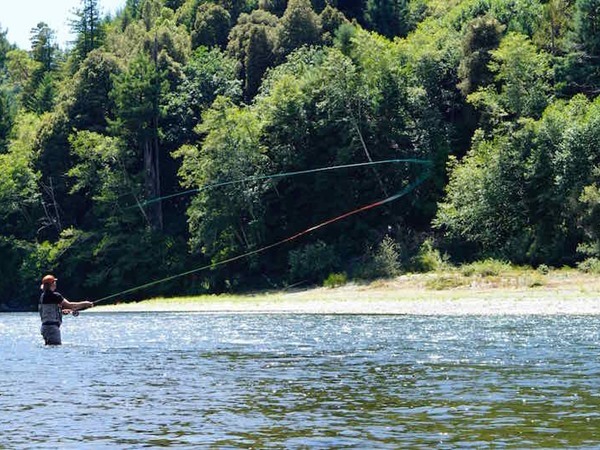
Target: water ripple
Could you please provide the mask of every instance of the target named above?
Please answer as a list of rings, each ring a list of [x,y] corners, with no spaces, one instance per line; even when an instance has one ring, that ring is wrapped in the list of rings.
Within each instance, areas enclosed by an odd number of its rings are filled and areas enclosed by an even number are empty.
[[[600,318],[593,316],[465,316],[459,317],[261,315],[98,313],[67,319],[63,328],[63,347],[43,347],[35,314],[0,314],[0,353],[4,362],[0,380],[0,448],[139,448],[146,447],[277,448],[478,448],[492,446],[515,448],[591,448],[600,444],[600,393],[600,367],[597,350],[600,339]]]

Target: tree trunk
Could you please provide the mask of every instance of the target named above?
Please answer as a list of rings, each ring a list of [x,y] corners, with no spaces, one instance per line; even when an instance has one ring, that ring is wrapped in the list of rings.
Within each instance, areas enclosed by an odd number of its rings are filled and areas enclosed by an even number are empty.
[[[145,185],[146,197],[149,199],[156,199],[161,196],[160,181],[160,174],[158,140],[157,135],[152,138],[148,139],[144,142],[144,165]],[[151,227],[156,230],[163,230],[163,225],[162,202],[156,201],[147,206],[148,217]]]
[[[158,117],[159,113],[158,102],[158,98],[154,98],[154,113],[151,122],[151,136],[145,141],[144,150],[145,183],[147,198],[157,199],[161,196],[160,181],[160,175],[158,129]],[[163,224],[162,201],[156,201],[151,204],[148,211],[148,215],[151,227],[156,230],[163,230]],[[157,37],[155,35],[152,57],[156,68],[158,64],[157,62],[158,46]]]

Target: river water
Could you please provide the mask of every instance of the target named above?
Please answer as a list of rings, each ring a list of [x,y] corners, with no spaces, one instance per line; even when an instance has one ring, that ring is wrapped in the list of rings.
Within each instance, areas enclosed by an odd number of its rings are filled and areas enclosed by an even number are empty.
[[[44,347],[39,332],[39,318],[36,314],[0,314],[0,448],[64,448],[71,449],[174,447],[185,448],[383,448],[598,448],[600,444],[600,316],[465,316],[287,315],[156,313],[83,313],[77,318],[67,317],[62,327],[63,347]]]

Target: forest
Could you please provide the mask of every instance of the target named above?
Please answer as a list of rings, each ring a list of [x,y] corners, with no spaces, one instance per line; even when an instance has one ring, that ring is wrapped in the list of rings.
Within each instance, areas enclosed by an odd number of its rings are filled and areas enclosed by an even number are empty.
[[[321,284],[331,278],[367,280],[490,258],[521,265],[557,267],[568,266],[600,271],[600,0],[131,0],[114,16],[103,15],[99,0],[81,0],[70,21],[75,40],[64,49],[57,46],[55,31],[42,21],[32,30],[29,51],[8,42],[4,24],[0,23],[0,266],[3,309],[29,310],[37,303],[39,280],[44,273],[56,274],[71,297],[94,299],[167,277],[167,281],[124,296],[119,300],[206,293],[239,292]],[[305,233],[313,227],[380,200],[381,204]],[[300,237],[261,251],[300,232]]]

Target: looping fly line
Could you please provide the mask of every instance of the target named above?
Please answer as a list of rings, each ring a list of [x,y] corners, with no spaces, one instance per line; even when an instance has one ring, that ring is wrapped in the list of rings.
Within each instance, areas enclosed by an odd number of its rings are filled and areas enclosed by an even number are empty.
[[[296,176],[314,173],[331,171],[344,169],[357,168],[379,165],[403,163],[430,165],[433,163],[429,160],[424,160],[413,158],[406,158],[404,159],[392,159],[342,165],[330,166],[299,171],[286,172],[268,175],[254,176],[233,180],[203,185],[198,188],[183,191],[163,196],[150,199],[129,207],[127,209],[143,207],[154,203],[173,198],[193,194],[209,189],[255,181],[265,180]]]
[[[244,258],[264,252],[273,248],[292,241],[326,226],[354,215],[394,201],[410,193],[430,177],[429,170],[426,170],[417,180],[392,196],[373,202],[327,220],[306,229],[286,238],[255,250],[220,261],[209,264],[187,271],[157,280],[119,292],[99,299],[91,303],[95,304],[144,289],[182,277],[230,263]],[[153,202],[179,195],[183,195],[209,188],[239,183],[246,181],[282,177],[354,167],[362,167],[372,165],[405,162],[425,165],[429,168],[432,164],[431,160],[408,159],[396,159],[394,160],[386,160],[314,169],[303,171],[283,173],[267,176],[252,177],[241,180],[236,180],[209,185],[196,189],[151,200],[145,203]]]

